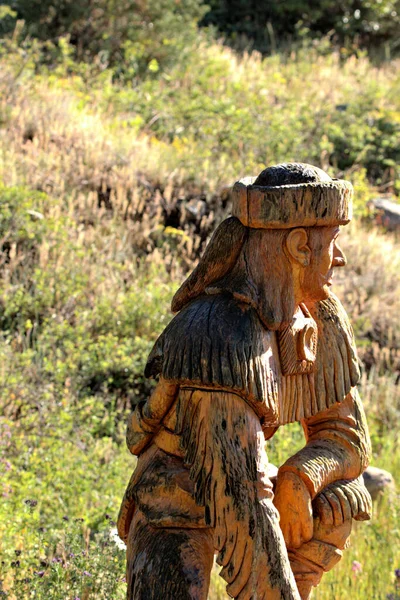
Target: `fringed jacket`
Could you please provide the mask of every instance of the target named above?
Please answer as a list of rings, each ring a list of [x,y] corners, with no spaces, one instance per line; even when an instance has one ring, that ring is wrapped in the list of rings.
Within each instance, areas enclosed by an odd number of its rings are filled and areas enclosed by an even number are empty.
[[[258,518],[253,513],[256,502],[272,498],[272,487],[267,475],[265,443],[281,426],[298,420],[303,424],[306,446],[279,468],[296,472],[306,484],[313,498],[331,482],[357,478],[366,467],[369,454],[369,441],[365,418],[356,387],[360,374],[352,330],[346,313],[336,296],[309,306],[301,305],[287,328],[276,332],[265,329],[254,308],[226,294],[202,295],[189,303],[177,314],[158,339],[149,357],[145,375],[160,378],[155,392],[161,400],[173,391],[166,413],[160,422],[151,422],[143,414],[145,403],[139,403],[130,418],[127,439],[129,450],[139,458],[122,503],[118,524],[120,536],[126,540],[134,510],[140,509],[152,525],[160,527],[214,527],[220,564],[234,571],[235,540],[242,530],[240,524],[245,523],[247,533]],[[270,530],[262,538],[274,536]],[[228,535],[233,522],[234,533]]]

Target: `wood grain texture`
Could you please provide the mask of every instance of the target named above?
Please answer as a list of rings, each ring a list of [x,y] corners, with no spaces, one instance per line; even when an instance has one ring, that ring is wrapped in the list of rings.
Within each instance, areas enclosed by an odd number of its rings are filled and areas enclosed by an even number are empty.
[[[195,385],[201,388],[217,388],[235,391],[247,399],[253,406],[260,418],[273,424],[277,421],[278,388],[276,360],[272,353],[271,338],[273,334],[262,328],[256,312],[251,306],[238,302],[228,294],[203,296],[191,302],[176,316],[157,341],[149,357],[145,372],[147,376],[161,374],[166,379],[176,382],[182,387],[186,384]]]
[[[350,220],[352,185],[332,179],[316,167],[294,163],[266,168],[255,181],[239,182],[234,189],[233,216],[220,224],[198,265],[173,297],[172,308],[178,313],[157,340],[147,362],[145,375],[159,379],[153,396],[137,405],[128,422],[127,442],[130,451],[139,458],[125,493],[118,520],[118,533],[127,543],[128,600],[206,600],[214,552],[229,595],[240,600],[309,600],[314,585],[339,561],[348,541],[353,519],[364,520],[370,517],[370,498],[360,476],[368,464],[371,450],[365,416],[356,386],[360,376],[353,333],[347,314],[338,299],[330,291],[333,269],[346,265],[346,259],[337,242],[338,225]],[[280,426],[300,420],[305,434],[305,446],[281,465],[273,483],[269,478],[265,443]]]
[[[357,388],[353,388],[343,401],[332,406],[329,410],[321,412],[302,422],[307,442],[304,448],[288,459],[280,468],[280,472],[289,471],[296,472],[305,482],[313,498],[325,487],[336,480],[356,478],[365,470],[368,465],[371,452],[371,448],[365,414],[358,393]]]
[[[214,530],[214,546],[218,553],[217,561],[223,568],[220,574],[227,582],[227,592],[233,597],[241,600],[260,599],[292,599],[299,598],[287,557],[285,545],[278,524],[278,515],[272,503],[272,486],[266,475],[267,460],[261,426],[255,414],[238,396],[226,393],[188,389],[180,393],[178,409],[177,431],[182,433],[182,446],[185,450],[185,463],[190,469],[190,477],[195,483],[195,497],[198,504],[205,507],[205,522]]]
[[[166,379],[181,385],[190,384],[205,388],[212,387],[235,391],[249,403],[266,425],[272,427],[308,418],[343,400],[359,380],[360,374],[353,333],[347,316],[339,300],[332,294],[328,300],[307,305],[316,324],[318,336],[315,364],[303,369],[304,373],[284,375],[280,355],[279,344],[274,333],[265,329],[258,316],[257,309],[226,294],[204,295],[189,303],[171,322],[157,341],[149,357],[145,372],[146,376],[156,376],[160,374]],[[286,330],[279,334],[281,341]]]
[[[371,518],[372,510],[371,498],[361,478],[345,481],[338,481],[326,487],[315,499],[313,503],[313,511],[314,515],[312,539],[297,548],[288,548],[289,558],[302,600],[308,600],[312,593],[312,588],[319,584],[323,574],[331,570],[341,559],[350,537],[352,519],[359,520],[367,520]]]
[[[233,202],[232,212],[246,227],[266,229],[286,229],[296,227],[343,225],[347,224],[352,218],[351,202],[353,194],[353,188],[349,182],[341,180],[272,186],[261,186],[248,184],[249,178],[236,183],[233,188],[232,198]]]
[[[320,409],[331,406],[335,401],[340,403],[360,380],[360,370],[353,332],[349,319],[339,299],[332,292],[328,299],[307,305],[318,326],[318,343],[315,380],[316,392]]]
[[[212,531],[208,529],[157,528],[150,525],[142,513],[138,511],[135,515],[130,529],[127,547],[127,581],[128,587],[127,600],[207,600],[211,569],[213,565],[214,553]]]

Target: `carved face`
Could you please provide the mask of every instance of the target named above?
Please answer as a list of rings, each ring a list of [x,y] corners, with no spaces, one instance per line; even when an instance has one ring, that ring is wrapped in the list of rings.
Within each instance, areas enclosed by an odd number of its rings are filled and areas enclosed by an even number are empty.
[[[346,258],[338,243],[338,237],[340,232],[339,227],[320,227],[310,230],[308,245],[311,251],[309,264],[304,267],[301,278],[302,295],[304,295],[304,301],[316,301],[326,299],[329,295],[329,289],[332,284],[335,267],[341,267],[346,265]]]

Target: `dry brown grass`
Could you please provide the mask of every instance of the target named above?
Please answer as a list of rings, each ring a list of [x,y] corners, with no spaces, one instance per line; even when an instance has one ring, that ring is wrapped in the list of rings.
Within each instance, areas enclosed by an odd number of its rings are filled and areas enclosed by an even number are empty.
[[[13,432],[13,470],[6,472],[9,494],[2,516],[13,514],[23,548],[34,547],[35,526],[27,524],[23,500],[40,493],[48,532],[66,527],[58,512],[68,505],[73,516],[85,516],[96,525],[104,511],[115,513],[130,468],[121,446],[111,447],[111,439],[121,440],[119,400],[131,399],[132,390],[143,398],[148,391],[140,377],[151,342],[170,319],[169,304],[174,289],[193,265],[218,221],[230,212],[227,196],[219,188],[241,174],[255,173],[262,165],[242,139],[242,124],[255,119],[258,129],[254,143],[270,148],[264,159],[307,158],[307,146],[321,135],[319,118],[324,106],[344,103],[355,94],[368,96],[375,87],[384,110],[397,102],[395,94],[400,82],[395,63],[377,70],[365,59],[342,62],[338,56],[283,61],[277,56],[263,62],[256,55],[238,59],[231,51],[215,46],[206,49],[195,65],[173,81],[177,91],[207,99],[189,136],[168,140],[166,136],[153,137],[151,119],[177,119],[173,106],[158,107],[140,131],[124,124],[136,111],[127,105],[117,110],[112,102],[124,104],[117,90],[111,93],[109,80],[103,79],[104,90],[94,81],[93,88],[64,74],[32,76],[32,64],[5,62],[0,65],[0,177],[7,186],[27,186],[20,198],[29,197],[31,189],[47,192],[48,199],[30,208],[43,212],[45,232],[31,256],[14,240],[1,264],[1,315],[8,328],[1,340],[0,403],[13,420],[5,423]],[[372,427],[375,465],[398,470],[398,441],[395,430],[400,414],[399,356],[400,348],[400,245],[394,238],[356,223],[343,231],[343,246],[350,260],[347,268],[338,272],[334,286],[355,325],[361,357],[366,365],[361,390]],[[389,545],[399,529],[394,506],[365,529],[340,566],[321,586],[317,598],[335,600],[350,594],[356,599],[386,597],[399,553]],[[237,126],[234,153],[213,145],[213,128],[226,129]],[[238,112],[210,119],[206,107],[232,94]],[[274,114],[276,130],[282,129],[281,141],[268,138],[265,127],[268,122],[267,108]],[[356,581],[350,569],[353,558],[365,563],[364,583]],[[322,139],[318,161],[323,167],[329,160],[330,145]],[[299,122],[300,108],[311,105],[316,117],[311,121]],[[215,580],[210,598],[225,598],[221,583]],[[10,562],[14,557],[15,540],[10,535],[5,544]],[[361,176],[357,192],[364,199],[369,193]],[[377,584],[376,555],[383,561]],[[293,450],[290,429],[284,447]],[[209,71],[199,85],[199,73],[207,67]],[[114,101],[104,99],[103,95],[115,93]],[[176,111],[185,110],[185,97]],[[106,461],[101,445],[108,446]],[[113,563],[106,567],[115,576]]]
[[[256,54],[239,57],[230,50],[215,44],[195,53],[184,70],[180,65],[148,92],[130,91],[111,84],[110,74],[87,81],[62,70],[35,77],[29,57],[20,52],[2,59],[0,66],[0,114],[3,124],[0,134],[0,179],[7,185],[22,185],[49,193],[62,212],[71,215],[78,223],[93,224],[113,214],[124,220],[140,254],[153,250],[161,228],[183,229],[188,235],[175,240],[183,256],[194,259],[214,226],[226,212],[226,195],[221,190],[238,176],[256,172],[264,165],[254,147],[265,147],[262,159],[266,162],[287,159],[307,160],[312,156],[324,167],[328,166],[332,143],[322,135],[329,122],[325,107],[345,106],[356,95],[368,110],[369,103],[383,111],[396,110],[399,84],[398,71],[395,62],[376,69],[366,58],[351,58],[343,62],[338,54],[319,56],[311,51],[286,59],[276,56],[263,60]],[[364,198],[366,191],[363,183],[359,196]],[[169,133],[168,124],[179,133]],[[142,125],[133,125],[138,116]],[[362,155],[354,170],[362,165]],[[232,137],[224,141],[224,133]],[[150,98],[145,106],[146,92]],[[136,107],[135,99],[143,104]]]

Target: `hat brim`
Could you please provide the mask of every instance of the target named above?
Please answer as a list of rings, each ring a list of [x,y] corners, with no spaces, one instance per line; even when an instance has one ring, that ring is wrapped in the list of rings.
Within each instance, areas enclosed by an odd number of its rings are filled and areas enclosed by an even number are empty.
[[[281,229],[297,227],[322,226],[334,226],[347,224],[352,219],[352,206],[353,188],[350,182],[343,180],[334,180],[327,182],[316,182],[292,185],[272,186],[265,187],[252,185],[253,178],[246,178],[239,181],[233,186],[232,195],[233,200],[232,215],[238,218],[244,226],[253,228],[272,229]]]

